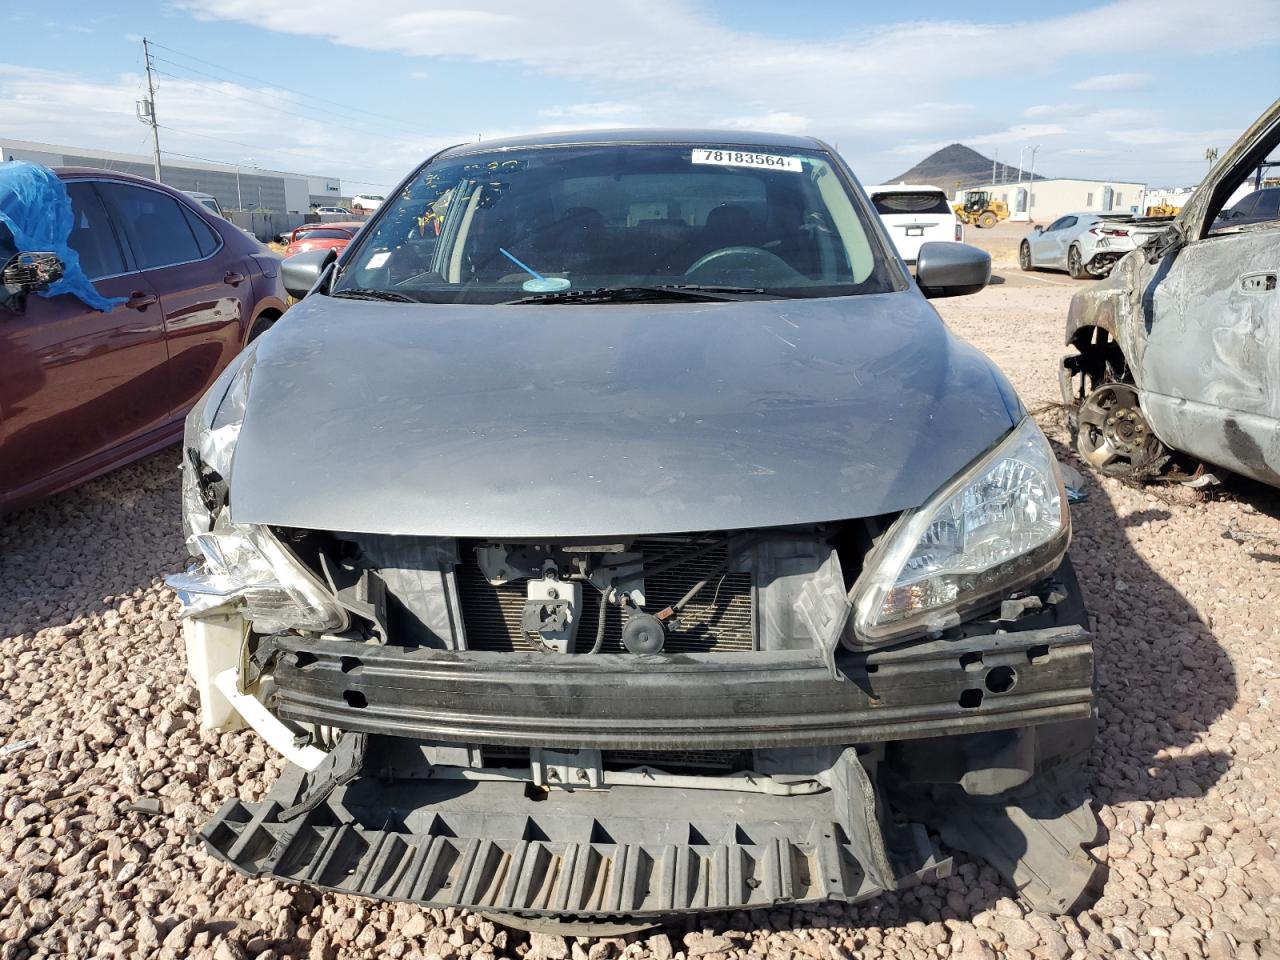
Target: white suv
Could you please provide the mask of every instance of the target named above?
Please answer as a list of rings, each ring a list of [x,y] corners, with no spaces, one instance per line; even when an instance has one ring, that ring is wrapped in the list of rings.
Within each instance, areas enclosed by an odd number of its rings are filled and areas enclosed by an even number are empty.
[[[357,195],[352,198],[351,205],[351,209],[356,212],[370,212],[376,210],[381,205],[385,198],[378,195]]]
[[[902,258],[909,264],[915,263],[920,246],[925,242],[938,241],[963,241],[963,227],[952,208],[944,191],[934,186],[899,184],[873,186],[866,188],[871,200]]]

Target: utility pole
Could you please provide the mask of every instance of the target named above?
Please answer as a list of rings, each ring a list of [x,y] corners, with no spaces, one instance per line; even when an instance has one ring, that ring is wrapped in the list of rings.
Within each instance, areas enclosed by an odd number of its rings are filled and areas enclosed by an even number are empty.
[[[1020,147],[1018,166],[1018,183],[1021,183],[1023,178],[1023,168],[1025,145]]]
[[[1215,147],[1206,148],[1204,155],[1210,169],[1212,168],[1219,156],[1219,150]]]
[[[998,148],[993,151],[992,166],[992,173],[991,182],[993,186],[996,184],[996,172],[997,166]]]
[[[155,93],[152,58],[149,47],[149,41],[144,36],[143,41],[145,66],[147,75],[148,91],[148,98],[147,121],[152,129],[153,149],[154,179],[160,183],[162,178],[161,157],[158,130],[155,107]]]

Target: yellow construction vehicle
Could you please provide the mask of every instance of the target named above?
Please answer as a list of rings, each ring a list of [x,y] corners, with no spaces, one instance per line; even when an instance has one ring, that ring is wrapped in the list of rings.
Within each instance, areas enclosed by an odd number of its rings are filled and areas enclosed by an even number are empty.
[[[990,228],[1009,217],[1008,205],[1002,200],[993,199],[987,190],[967,190],[963,195],[963,200],[954,205],[954,213],[965,225],[975,225],[980,228]]]
[[[1148,217],[1172,217],[1179,214],[1181,207],[1165,203],[1163,204],[1153,205],[1146,207],[1144,216]]]

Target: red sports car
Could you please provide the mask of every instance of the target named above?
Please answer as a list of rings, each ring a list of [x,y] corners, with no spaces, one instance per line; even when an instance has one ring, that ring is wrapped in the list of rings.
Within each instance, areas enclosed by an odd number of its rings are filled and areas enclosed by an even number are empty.
[[[248,235],[178,191],[146,179],[97,169],[63,168],[54,171],[70,197],[70,210],[27,210],[19,193],[0,190],[0,212],[40,219],[74,215],[67,246],[78,255],[81,269],[101,297],[123,299],[108,310],[97,310],[72,294],[41,297],[39,282],[0,288],[0,513],[76,485],[179,440],[187,412],[246,343],[268,328],[288,308],[277,256]],[[0,217],[0,268],[21,264],[16,237]],[[6,280],[22,277],[16,269],[3,272]],[[60,273],[62,262],[45,257]]]
[[[295,229],[283,255],[287,257],[310,250],[333,249],[340,251],[346,247],[364,222],[345,222],[305,224]]]

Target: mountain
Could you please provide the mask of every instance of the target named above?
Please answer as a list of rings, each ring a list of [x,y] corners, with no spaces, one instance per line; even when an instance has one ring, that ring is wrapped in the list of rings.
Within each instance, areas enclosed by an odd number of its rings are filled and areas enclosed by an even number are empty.
[[[929,184],[939,187],[951,195],[957,190],[991,183],[993,160],[960,143],[954,143],[933,153],[899,176],[888,179],[887,183]],[[997,181],[1013,182],[1018,180],[1018,168],[998,162],[995,167]],[[1030,175],[1024,171],[1022,180],[1031,179]],[[1035,180],[1046,179],[1037,173]]]

